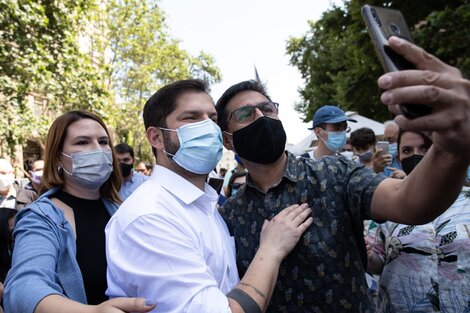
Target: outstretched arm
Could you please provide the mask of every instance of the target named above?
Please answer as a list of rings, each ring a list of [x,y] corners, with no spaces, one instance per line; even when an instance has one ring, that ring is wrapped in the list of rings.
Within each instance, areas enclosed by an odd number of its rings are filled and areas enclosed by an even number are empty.
[[[402,115],[398,115],[395,120],[401,129],[419,132],[427,132],[433,140],[433,145],[421,162],[405,180],[386,179],[378,187],[374,195],[372,205],[372,213],[375,219],[388,220],[408,224],[419,224],[428,222],[448,208],[455,199],[461,189],[470,160],[470,81],[463,78],[459,70],[444,63],[413,44],[392,36],[389,41],[390,47],[415,65],[418,69],[387,73],[378,79],[379,87],[385,90],[381,97],[382,102],[389,107],[390,111],[399,112],[399,103],[416,104],[422,104],[432,107],[432,113],[428,115],[414,119],[407,119]]]

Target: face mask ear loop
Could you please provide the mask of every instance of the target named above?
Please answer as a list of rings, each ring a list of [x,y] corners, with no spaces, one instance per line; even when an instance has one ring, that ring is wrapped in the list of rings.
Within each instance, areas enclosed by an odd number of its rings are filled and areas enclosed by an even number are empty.
[[[72,176],[74,176],[66,170],[61,164],[58,168],[59,175],[61,171],[66,173],[67,175]],[[71,155],[69,155],[61,151],[61,154],[71,159],[72,159]]]
[[[171,160],[174,156],[175,155],[168,152],[164,149],[163,148],[163,152],[167,155],[170,156]]]
[[[71,172],[70,174],[64,167],[61,167],[62,171],[66,173],[67,175],[72,176],[73,176]]]

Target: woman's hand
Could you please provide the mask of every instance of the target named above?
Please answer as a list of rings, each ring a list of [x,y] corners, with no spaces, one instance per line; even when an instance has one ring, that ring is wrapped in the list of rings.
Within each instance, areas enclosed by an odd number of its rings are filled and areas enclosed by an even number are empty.
[[[122,297],[120,298],[115,298],[107,301],[100,304],[95,307],[94,313],[115,313],[138,312],[148,312],[152,310],[156,307],[156,304],[151,303],[142,298],[126,298]]]
[[[404,171],[393,167],[391,167],[387,168],[391,171],[391,173],[390,177],[392,178],[403,179],[407,176],[405,172]]]

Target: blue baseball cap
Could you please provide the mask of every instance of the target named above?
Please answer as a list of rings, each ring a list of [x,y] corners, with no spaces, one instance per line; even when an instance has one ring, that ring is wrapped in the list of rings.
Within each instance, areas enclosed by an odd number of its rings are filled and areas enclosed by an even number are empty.
[[[326,105],[317,110],[314,115],[313,120],[313,126],[307,129],[311,130],[320,125],[326,123],[331,124],[338,123],[346,121],[357,122],[357,121],[353,119],[348,117],[343,110],[336,106]]]

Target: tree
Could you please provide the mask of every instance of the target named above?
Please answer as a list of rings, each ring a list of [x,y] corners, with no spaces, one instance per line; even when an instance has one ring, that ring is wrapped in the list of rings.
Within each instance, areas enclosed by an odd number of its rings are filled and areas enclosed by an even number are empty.
[[[95,8],[93,0],[65,1],[0,0],[0,81],[0,138],[4,138],[8,147],[7,153],[13,158],[15,154],[15,146],[22,143],[31,136],[43,138],[51,121],[61,112],[74,108],[80,108],[99,112],[108,97],[103,81],[104,73],[91,55],[80,51],[78,46],[79,36],[91,22],[87,13]]]
[[[115,133],[120,141],[136,146],[139,154],[146,142],[141,115],[143,102],[162,85],[178,79],[193,77],[204,79],[210,84],[220,81],[220,74],[211,56],[203,52],[194,57],[179,47],[179,42],[169,37],[164,14],[159,8],[156,0],[111,0],[104,2],[93,0],[66,0],[62,1],[40,0],[0,0],[0,120],[0,147],[7,145],[7,152],[0,151],[14,157],[16,146],[33,137],[43,140],[51,122],[59,115],[71,109],[84,109],[100,115]],[[150,150],[147,145],[144,155],[149,158]]]
[[[116,129],[119,140],[135,147],[140,158],[150,159],[150,150],[147,144],[141,115],[145,101],[163,85],[179,79],[191,78],[201,78],[210,84],[220,81],[220,73],[211,56],[203,52],[196,57],[190,56],[188,52],[179,48],[179,42],[169,36],[164,14],[158,6],[156,1],[146,0],[111,0],[108,6],[108,14],[109,38],[111,54],[108,76],[108,83],[114,94],[116,103],[112,108],[108,108],[111,117],[110,122]]]
[[[376,81],[383,71],[376,56],[360,15],[360,8],[367,2],[359,0],[346,1],[342,7],[334,6],[323,14],[318,21],[309,23],[310,29],[305,35],[297,38],[290,38],[287,45],[287,53],[290,57],[291,64],[299,68],[306,85],[300,88],[301,102],[296,104],[296,110],[302,114],[304,122],[311,120],[315,111],[320,107],[327,104],[335,104],[346,110],[356,111],[360,114],[382,121],[391,118],[390,112],[379,101],[380,91],[377,86]],[[468,32],[470,6],[467,1],[405,1],[367,1],[368,4],[391,7],[402,11],[411,29],[417,43],[446,62],[459,67],[466,75],[470,74],[469,65],[470,40]]]

